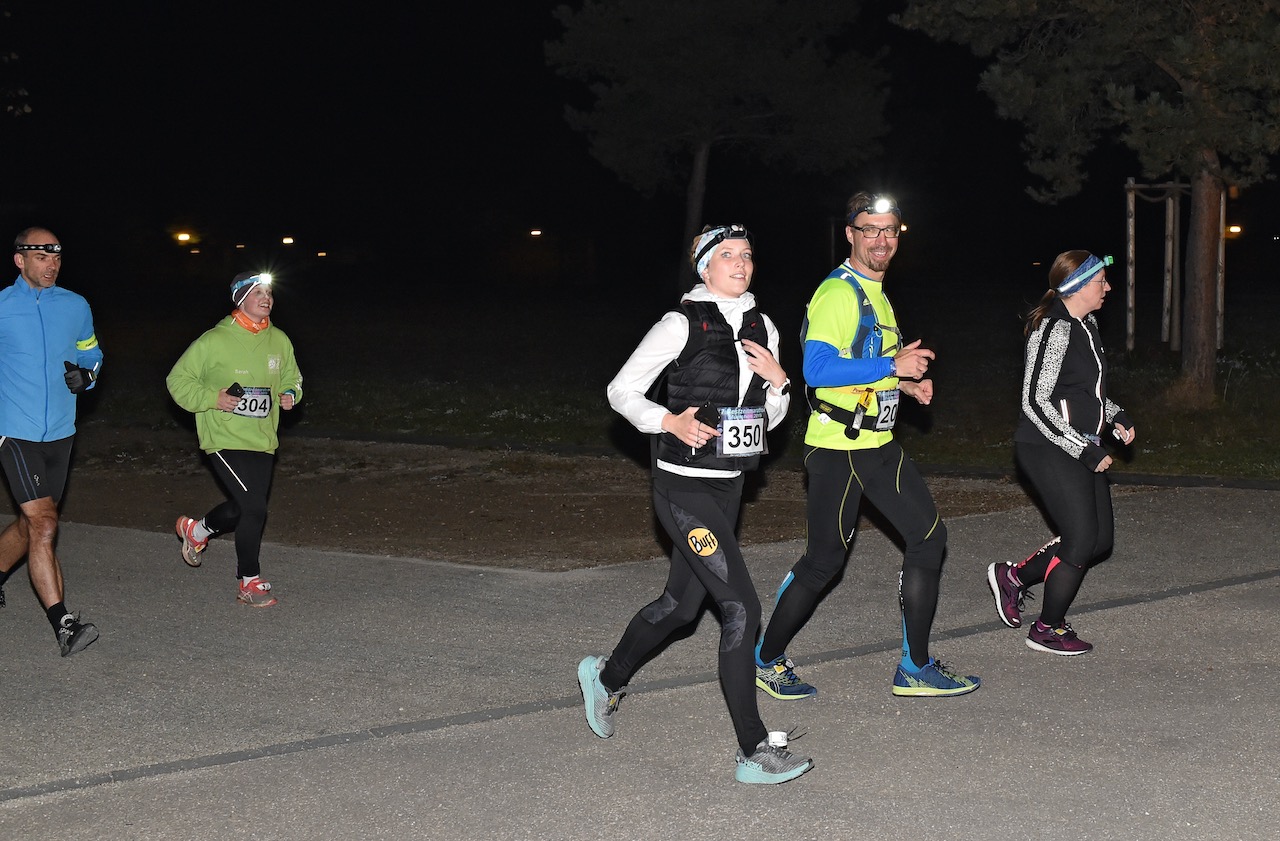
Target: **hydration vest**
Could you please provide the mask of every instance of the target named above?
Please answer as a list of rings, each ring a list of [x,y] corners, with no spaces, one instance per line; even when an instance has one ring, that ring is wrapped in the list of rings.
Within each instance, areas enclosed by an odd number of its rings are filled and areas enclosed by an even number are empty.
[[[877,316],[868,297],[857,280],[856,275],[842,264],[828,275],[824,281],[836,278],[842,279],[852,286],[859,304],[859,320],[854,337],[849,346],[851,357],[862,359],[879,357],[882,345],[881,338],[876,328]],[[817,411],[827,415],[833,420],[846,425],[846,436],[852,439],[857,437],[865,416],[816,398],[816,390],[806,384],[805,391],[806,401],[811,411]],[[805,351],[809,322],[806,308],[800,331],[800,342],[802,357]]]

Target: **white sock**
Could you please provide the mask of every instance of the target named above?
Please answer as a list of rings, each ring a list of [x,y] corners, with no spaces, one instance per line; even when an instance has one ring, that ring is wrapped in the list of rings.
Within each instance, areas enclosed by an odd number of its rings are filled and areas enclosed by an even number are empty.
[[[196,521],[192,527],[192,536],[198,541],[206,541],[214,534],[205,524],[203,519]]]

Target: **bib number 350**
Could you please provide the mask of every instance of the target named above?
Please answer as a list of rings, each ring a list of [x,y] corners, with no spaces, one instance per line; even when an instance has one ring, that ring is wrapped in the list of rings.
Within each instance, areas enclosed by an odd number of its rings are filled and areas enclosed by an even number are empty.
[[[764,407],[722,407],[720,411],[721,415],[721,435],[717,440],[717,455],[721,457],[746,457],[762,455],[767,452],[767,444],[765,435],[766,415]]]

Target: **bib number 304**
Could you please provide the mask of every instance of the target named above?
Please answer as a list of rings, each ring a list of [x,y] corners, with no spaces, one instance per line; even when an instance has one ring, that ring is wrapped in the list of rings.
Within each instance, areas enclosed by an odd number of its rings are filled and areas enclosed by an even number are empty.
[[[760,455],[767,453],[766,430],[766,415],[764,407],[721,407],[720,411],[721,415],[721,435],[717,440],[717,455],[721,457],[747,457]]]
[[[271,389],[266,387],[244,387],[244,393],[232,414],[253,418],[264,418],[269,416],[272,406],[272,396]]]

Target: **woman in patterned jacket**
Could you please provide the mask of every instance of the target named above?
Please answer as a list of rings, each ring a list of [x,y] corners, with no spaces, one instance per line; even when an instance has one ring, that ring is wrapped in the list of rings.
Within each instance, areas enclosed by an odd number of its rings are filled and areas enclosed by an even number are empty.
[[[1110,288],[1104,269],[1114,261],[1111,257],[1099,258],[1081,249],[1058,254],[1049,273],[1051,287],[1026,317],[1025,368],[1021,399],[1021,415],[1014,439],[1016,462],[1039,496],[1058,536],[1020,564],[994,563],[988,568],[988,580],[1001,620],[1010,627],[1020,627],[1023,591],[1043,581],[1043,605],[1039,619],[1030,625],[1026,645],[1034,650],[1067,656],[1087,653],[1094,646],[1079,638],[1065,618],[1090,565],[1112,551],[1115,519],[1106,471],[1113,463],[1103,444],[1108,437],[1129,446],[1137,436],[1126,413],[1107,397],[1107,366],[1094,312],[1101,307]]]

